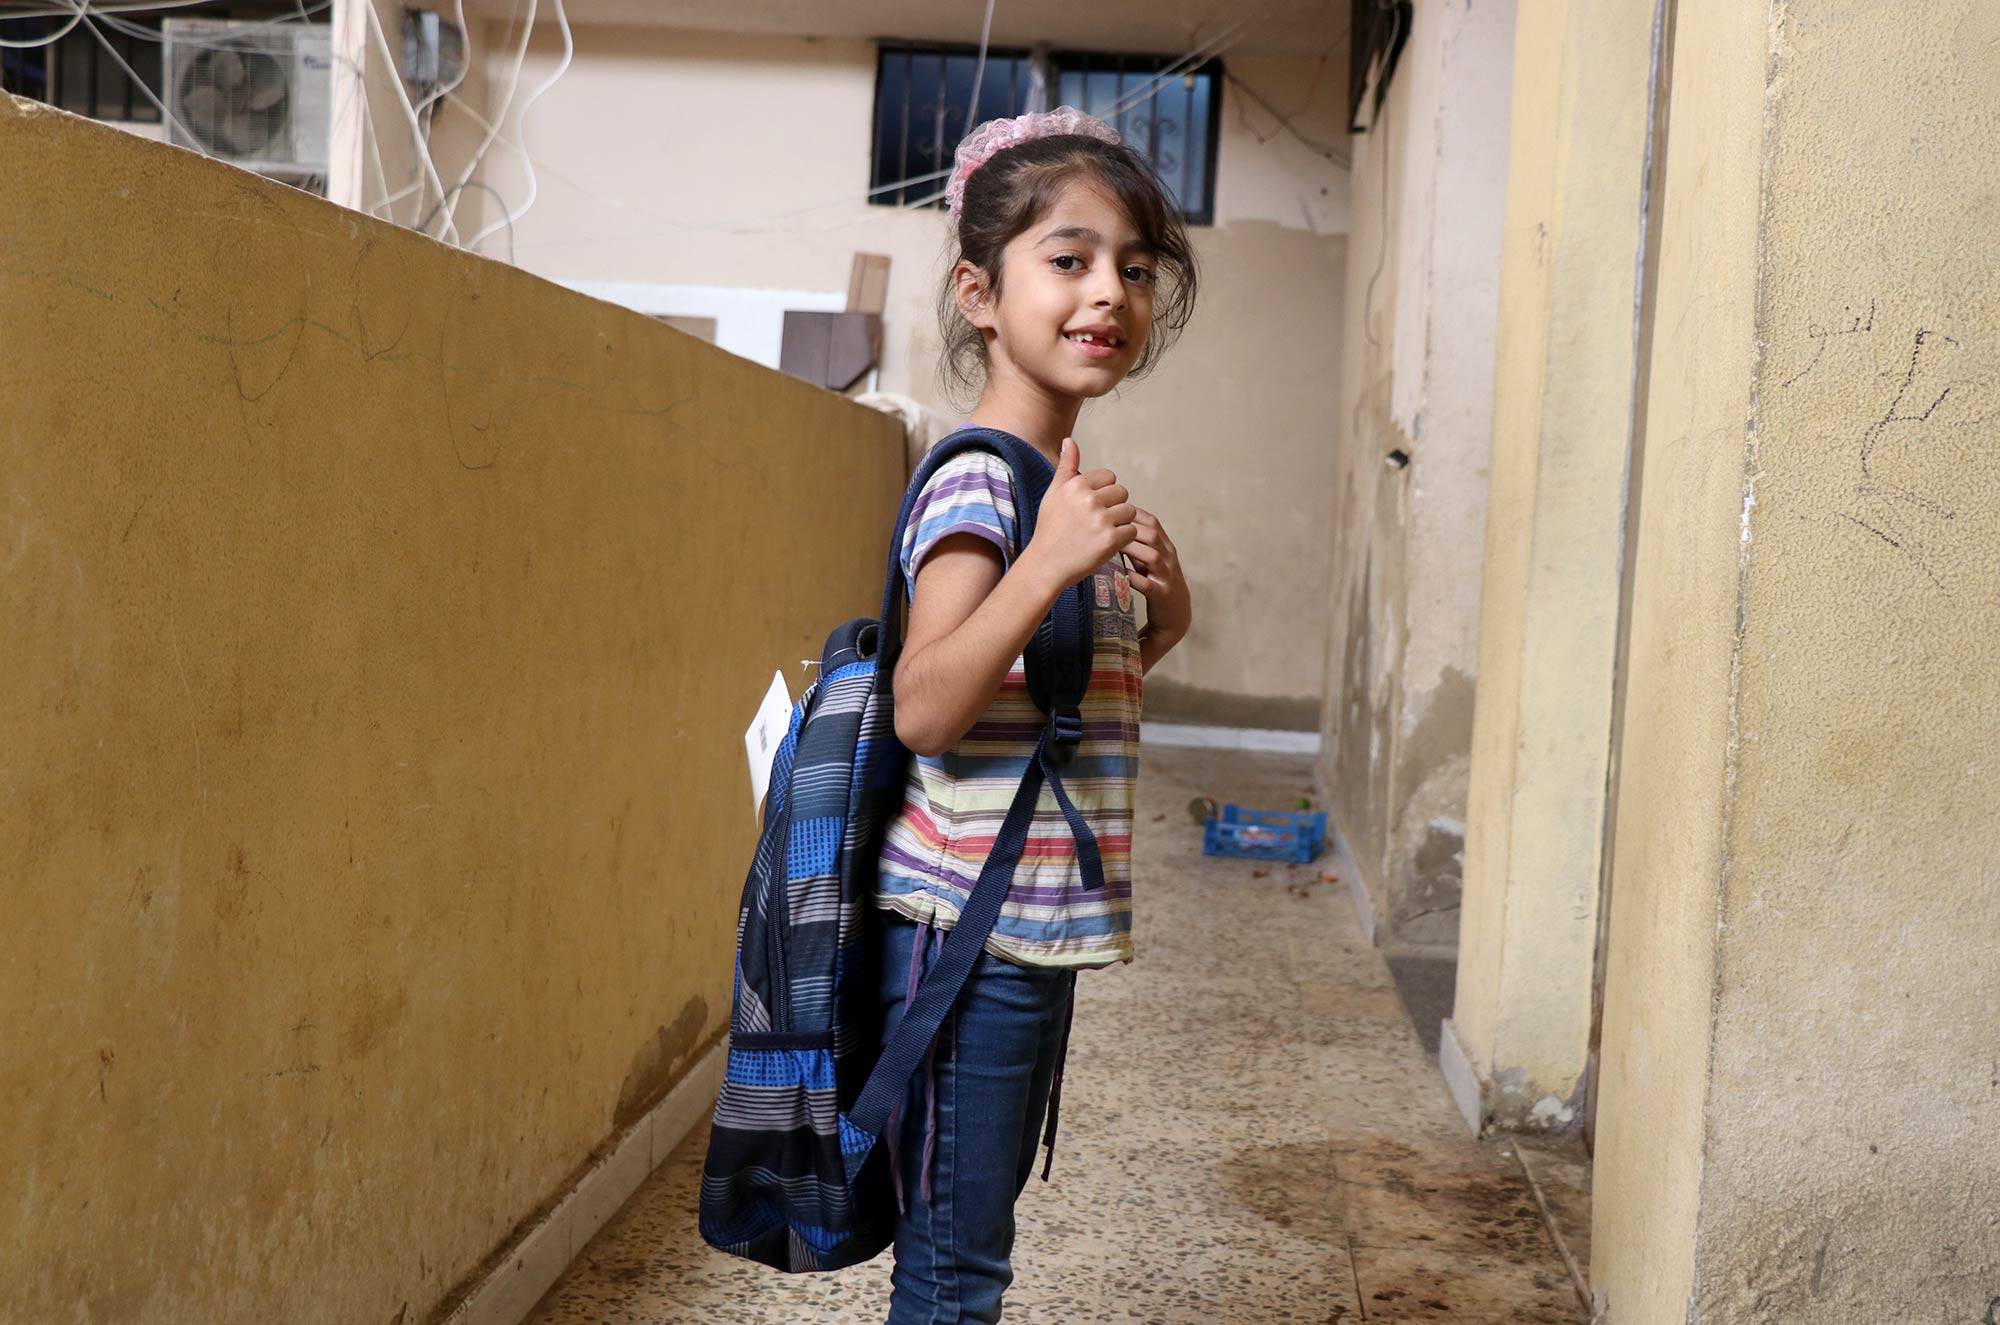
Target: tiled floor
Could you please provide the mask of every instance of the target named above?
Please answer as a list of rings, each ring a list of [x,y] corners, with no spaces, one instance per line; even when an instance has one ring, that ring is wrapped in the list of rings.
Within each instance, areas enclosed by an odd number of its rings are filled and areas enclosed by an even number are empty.
[[[1157,748],[1147,750],[1137,827],[1138,961],[1082,976],[1054,1181],[1032,1183],[1022,1202],[1008,1320],[1043,1325],[1128,1322],[1168,1325],[1432,1321],[1509,1325],[1583,1320],[1570,1280],[1509,1151],[1472,1141],[1404,1012],[1381,954],[1365,944],[1342,886],[1319,881],[1320,869],[1205,858],[1186,805],[1197,793],[1257,806],[1288,806],[1311,786],[1306,758]],[[706,1129],[694,1133],[599,1235],[529,1318],[534,1325],[880,1323],[886,1314],[888,1258],[832,1276],[783,1276],[707,1250],[695,1232],[694,1206]]]

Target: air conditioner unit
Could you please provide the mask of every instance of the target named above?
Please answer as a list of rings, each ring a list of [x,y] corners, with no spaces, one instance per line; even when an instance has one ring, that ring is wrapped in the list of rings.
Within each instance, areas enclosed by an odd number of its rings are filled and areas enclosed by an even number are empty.
[[[276,22],[168,19],[162,23],[165,99],[170,110],[169,141],[256,172],[288,180],[325,175],[328,169],[332,87],[331,28],[326,25]]]

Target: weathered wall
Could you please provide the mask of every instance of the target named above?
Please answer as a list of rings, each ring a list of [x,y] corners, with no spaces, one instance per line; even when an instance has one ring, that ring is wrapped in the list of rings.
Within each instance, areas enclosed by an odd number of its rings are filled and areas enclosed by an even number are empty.
[[[1217,224],[1194,231],[1206,292],[1189,333],[1153,376],[1085,409],[1077,428],[1086,461],[1112,466],[1166,523],[1186,561],[1200,629],[1149,678],[1147,718],[1312,729],[1321,706],[1331,562],[1324,526],[1344,417],[1333,372],[1340,338],[1347,170],[1302,140],[1345,154],[1343,49],[1327,58],[1231,57],[1229,71],[1294,119],[1295,137],[1233,84],[1226,85],[1218,159]],[[944,213],[867,204],[877,58],[873,42],[579,26],[573,65],[534,106],[526,134],[538,162],[536,202],[514,225],[513,251],[522,267],[553,279],[844,291],[854,251],[891,256],[880,386],[952,411],[937,387],[935,295],[942,280],[948,227]],[[530,194],[519,152],[503,141],[479,177],[497,191],[468,201],[490,220],[500,199],[517,209]],[[506,87],[513,58],[504,26],[493,24],[474,40],[490,87]],[[561,53],[552,31],[539,31],[520,80],[528,90],[547,82]],[[506,237],[496,233],[484,251],[505,255]],[[521,126],[511,117],[502,132],[518,143]]]
[[[1341,447],[1332,530],[1334,581],[1321,770],[1341,830],[1362,871],[1382,942],[1448,945],[1456,934],[1476,659],[1479,574],[1486,488],[1501,224],[1505,189],[1513,4],[1421,3],[1382,118],[1356,145],[1353,223],[1341,376],[1347,438]],[[1384,464],[1391,450],[1409,455],[1407,469]]]
[[[2000,793],[2000,461],[1991,442],[2000,399],[2000,302],[1990,272],[2000,241],[2000,167],[1991,151],[2000,89],[2000,11],[1977,1],[1793,0],[1770,11],[1717,0],[1680,0],[1611,923],[1592,1277],[1615,1323],[1984,1319],[2000,1287],[1994,1026],[2000,1011],[1993,802]]]
[[[1587,1067],[1619,606],[1623,506],[1634,381],[1634,324],[1654,26],[1651,5],[1559,3],[1521,14],[1513,82],[1512,151],[1502,266],[1491,473],[1480,611],[1478,671],[1456,1003],[1443,1052],[1462,1106],[1475,1126],[1563,1126],[1576,1119]]]
[[[895,423],[637,317],[194,156],[0,97],[0,324],[11,332],[0,390],[0,827],[0,930],[0,1118],[0,1319],[28,1321],[419,1320],[625,1123],[640,1115],[726,1027],[733,914],[752,825],[740,734],[775,669],[816,651],[830,622],[872,607],[903,460]]]

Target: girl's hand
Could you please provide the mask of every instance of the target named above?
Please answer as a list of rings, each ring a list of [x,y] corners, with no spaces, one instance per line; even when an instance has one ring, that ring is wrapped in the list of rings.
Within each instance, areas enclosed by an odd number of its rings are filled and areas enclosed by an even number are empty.
[[[1125,549],[1125,554],[1142,572],[1129,577],[1133,586],[1146,597],[1148,610],[1148,633],[1163,644],[1170,646],[1185,637],[1192,624],[1191,597],[1181,570],[1177,551],[1157,517],[1144,509],[1135,512],[1135,538]]]
[[[1133,543],[1139,532],[1134,522],[1138,513],[1113,472],[1105,468],[1080,474],[1080,452],[1073,438],[1065,438],[1053,479],[1038,510],[1036,531],[1029,548],[1059,591],[1092,575],[1118,552]]]

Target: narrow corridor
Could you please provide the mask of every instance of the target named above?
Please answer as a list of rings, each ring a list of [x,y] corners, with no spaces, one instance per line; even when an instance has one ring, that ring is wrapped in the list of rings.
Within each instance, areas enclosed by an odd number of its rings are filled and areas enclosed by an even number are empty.
[[[1575,1289],[1508,1144],[1471,1140],[1402,1006],[1383,957],[1363,937],[1343,885],[1319,881],[1332,859],[1295,867],[1205,857],[1187,803],[1198,794],[1260,807],[1286,807],[1312,788],[1309,759],[1155,747],[1146,752],[1137,819],[1138,958],[1131,966],[1083,975],[1053,1181],[1034,1181],[1023,1198],[1008,1319],[1042,1325],[1124,1322],[1194,1323],[1458,1321],[1510,1325],[1583,1320]],[[530,1315],[531,1325],[710,1322],[720,1325],[872,1325],[886,1313],[889,1258],[833,1276],[785,1276],[709,1251],[695,1233],[695,1197],[707,1130],[698,1128],[641,1188]],[[1552,1189],[1577,1167],[1555,1158],[1537,1176]]]

